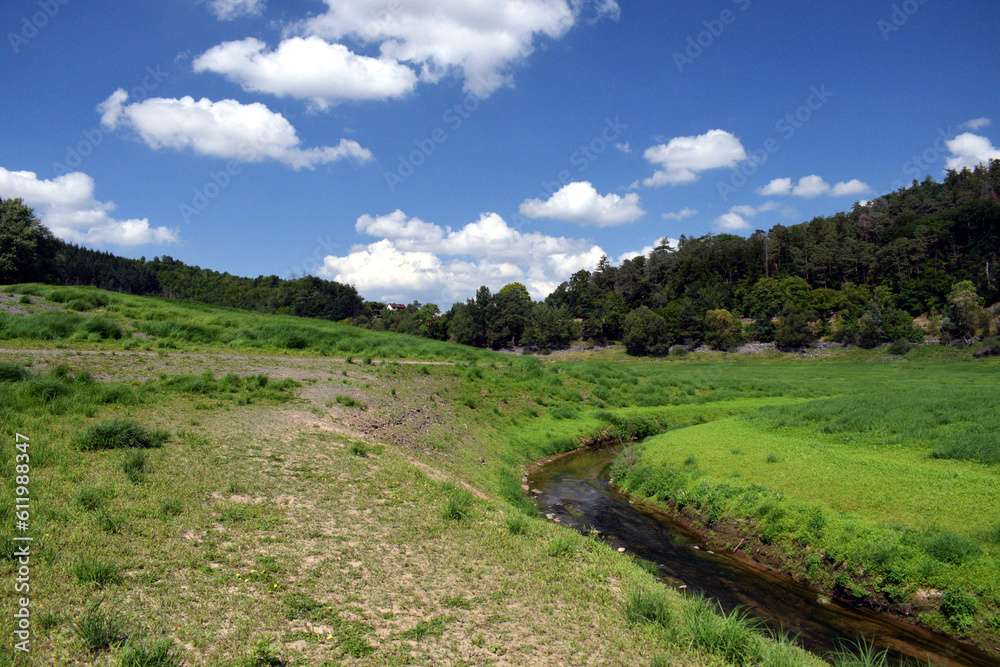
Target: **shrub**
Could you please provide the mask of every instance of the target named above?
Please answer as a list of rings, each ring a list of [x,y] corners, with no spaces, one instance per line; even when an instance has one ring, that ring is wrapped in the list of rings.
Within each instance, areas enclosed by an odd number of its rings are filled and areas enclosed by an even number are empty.
[[[75,442],[78,449],[85,451],[89,451],[124,448],[153,448],[162,446],[169,436],[165,431],[151,431],[132,421],[119,419],[103,422],[93,426],[77,436]]]
[[[76,633],[91,652],[97,652],[125,642],[129,637],[121,620],[112,614],[101,610],[98,605],[90,605],[80,617],[75,626]]]
[[[123,335],[123,331],[119,325],[114,321],[104,317],[94,317],[87,320],[83,326],[83,330],[88,333],[97,335],[102,339],[120,339]]]
[[[888,351],[890,354],[898,356],[904,356],[910,352],[913,348],[913,344],[909,341],[905,339],[898,339],[889,346]]]
[[[963,591],[953,589],[945,592],[941,599],[940,610],[951,626],[959,633],[964,634],[970,630],[974,622],[978,605],[975,598]]]
[[[19,382],[28,379],[29,375],[28,371],[18,364],[3,362],[0,365],[0,382]]]
[[[625,318],[623,328],[623,341],[629,354],[634,355],[665,355],[673,342],[670,338],[666,320],[662,316],[643,306],[627,314]]]
[[[740,320],[729,311],[724,309],[708,310],[705,316],[705,342],[715,350],[730,351],[739,346],[742,341],[742,326]]]
[[[919,540],[919,544],[926,552],[939,561],[955,565],[960,564],[978,555],[981,550],[978,543],[974,540],[945,530],[934,530],[924,533]]]
[[[125,643],[118,655],[117,662],[118,667],[179,667],[183,664],[179,654],[176,650],[173,642],[168,637],[153,641],[148,640],[134,641],[130,640]]]
[[[73,573],[79,583],[83,584],[92,583],[99,587],[103,587],[120,582],[121,578],[118,567],[113,564],[90,557],[82,557],[73,565]]]

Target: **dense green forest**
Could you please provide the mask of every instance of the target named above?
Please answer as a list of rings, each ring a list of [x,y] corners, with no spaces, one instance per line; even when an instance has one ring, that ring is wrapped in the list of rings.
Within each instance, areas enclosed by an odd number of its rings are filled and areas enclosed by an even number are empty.
[[[800,349],[821,337],[867,347],[932,338],[962,342],[996,332],[995,314],[982,306],[1000,300],[997,265],[1000,260],[1000,160],[972,171],[952,172],[940,183],[930,179],[855,207],[852,211],[792,226],[777,226],[748,236],[710,235],[698,238],[681,237],[677,248],[662,244],[651,253],[614,266],[605,258],[595,270],[577,272],[541,304],[532,305],[522,285],[510,285],[493,296],[485,287],[466,303],[457,305],[441,319],[433,306],[411,305],[404,311],[369,310],[357,320],[365,325],[485,346],[559,347],[578,336],[598,342],[623,340],[633,354],[666,354],[672,349],[704,345],[729,350],[746,341],[773,342],[783,349]]]
[[[0,200],[0,283],[39,282],[67,285],[89,285],[125,293],[191,300],[209,304],[270,313],[286,314],[335,320],[348,319],[361,313],[363,301],[353,287],[312,277],[288,280],[273,276],[245,278],[188,265],[167,256],[147,260],[122,258],[110,253],[88,249],[56,239],[19,200]]]
[[[559,349],[580,338],[597,342],[623,341],[632,354],[663,354],[704,344],[724,351],[750,341],[776,344],[781,349],[800,349],[821,338],[868,347],[892,341],[900,346],[927,338],[963,343],[996,333],[998,310],[984,307],[1000,300],[1000,160],[988,166],[948,174],[942,183],[929,179],[854,207],[852,211],[791,226],[778,225],[745,237],[725,234],[681,238],[676,248],[663,243],[651,253],[614,266],[605,258],[594,271],[578,271],[542,303],[534,303],[523,285],[514,282],[495,293],[482,286],[473,298],[442,313],[436,305],[415,303],[395,310],[377,302],[364,302],[353,287],[312,277],[288,280],[274,276],[243,278],[190,266],[169,257],[132,260],[58,241],[19,200],[0,201],[0,282],[44,281],[60,284],[83,284],[137,294],[156,295],[253,310],[350,321],[357,325],[492,348]]]

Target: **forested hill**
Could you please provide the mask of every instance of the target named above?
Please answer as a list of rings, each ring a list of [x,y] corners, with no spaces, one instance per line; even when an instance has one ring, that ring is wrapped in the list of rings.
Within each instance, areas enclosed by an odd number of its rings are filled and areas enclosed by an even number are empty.
[[[992,334],[996,324],[982,305],[1000,302],[1000,160],[987,167],[948,173],[943,182],[928,180],[855,206],[854,210],[792,226],[778,225],[745,238],[729,234],[680,239],[677,249],[663,244],[648,255],[614,266],[606,259],[593,271],[579,271],[540,304],[533,304],[524,287],[515,283],[494,294],[484,287],[474,297],[442,314],[435,305],[412,304],[401,310],[387,310],[383,304],[364,304],[353,287],[315,278],[284,280],[275,276],[243,278],[183,264],[167,256],[149,261],[127,259],[57,241],[18,200],[0,200],[0,282],[45,281],[64,284],[87,284],[124,292],[189,299],[217,305],[338,320],[348,318],[360,325],[497,348],[521,345],[542,349],[563,346],[578,336],[598,341],[623,340],[632,353],[663,353],[673,346],[706,343],[726,350],[743,341],[776,341],[781,347],[800,347],[820,336],[865,345],[930,335],[966,339]],[[923,331],[913,328],[913,317],[929,315]]]
[[[192,266],[166,256],[150,260],[125,258],[63,242],[55,238],[35,218],[32,211],[16,200],[0,200],[0,283],[37,281],[68,285],[90,285],[119,292],[191,300],[209,304],[265,312],[338,320],[354,317],[361,312],[363,302],[354,287],[313,277],[288,280],[273,276],[246,278]]]
[[[716,308],[742,309],[746,290],[763,277],[801,277],[812,288],[842,289],[846,285],[887,286],[897,297],[898,305],[914,315],[942,309],[954,283],[969,279],[991,304],[1000,298],[1000,160],[995,160],[990,167],[948,174],[943,183],[928,180],[857,206],[851,211],[788,227],[779,225],[746,238],[729,235],[682,238],[676,250],[661,246],[649,256],[627,261],[619,268],[606,263],[593,272],[581,272],[562,285],[548,301],[571,308],[582,316],[590,303],[612,292],[620,295],[629,310],[643,305],[659,309],[676,300],[692,301],[704,311]]]

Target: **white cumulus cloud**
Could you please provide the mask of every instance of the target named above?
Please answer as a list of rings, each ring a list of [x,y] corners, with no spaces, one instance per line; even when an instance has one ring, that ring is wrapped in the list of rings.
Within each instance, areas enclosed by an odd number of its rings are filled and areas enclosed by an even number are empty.
[[[778,210],[780,206],[774,202],[766,202],[758,206],[746,205],[740,205],[734,206],[727,212],[716,218],[715,223],[720,230],[730,232],[736,232],[749,229],[751,225],[748,219],[752,218],[763,212],[769,212]]]
[[[263,13],[265,6],[265,0],[208,0],[208,5],[210,10],[216,17],[219,21],[230,21],[245,16],[256,16]]]
[[[213,72],[224,76],[249,91],[308,100],[321,110],[342,100],[383,100],[401,97],[411,92],[417,84],[417,76],[411,69],[395,61],[355,54],[343,44],[333,44],[317,37],[292,37],[281,42],[276,49],[268,51],[264,42],[254,38],[222,43],[208,50],[193,62],[195,72]]]
[[[434,83],[453,72],[461,74],[467,92],[484,98],[512,81],[510,69],[531,54],[538,38],[560,39],[581,19],[618,18],[621,9],[614,0],[391,0],[326,0],[326,12],[304,21],[298,28],[304,33],[334,40],[352,39],[366,45],[376,45],[383,58],[412,64],[420,69],[421,80]]]
[[[524,201],[520,206],[521,215],[534,219],[551,219],[598,227],[611,227],[633,222],[646,214],[641,207],[639,194],[630,193],[623,196],[612,193],[602,196],[589,181],[570,182],[546,200],[532,199]]]
[[[792,178],[775,178],[757,192],[765,196],[784,196],[791,195],[802,198],[814,198],[826,195],[837,197],[864,194],[871,192],[871,187],[866,183],[858,179],[853,179],[838,182],[832,185],[823,178],[817,175],[811,175],[800,178],[796,183]]]
[[[71,242],[92,244],[129,246],[173,242],[177,240],[176,233],[165,227],[153,227],[146,218],[117,219],[112,214],[116,207],[114,203],[97,201],[94,194],[95,182],[89,175],[81,172],[73,172],[51,179],[40,179],[36,173],[28,171],[11,171],[0,167],[0,198],[19,198],[35,210],[37,215],[56,236]]]
[[[587,240],[551,236],[514,229],[497,213],[487,213],[457,229],[445,228],[397,210],[384,215],[361,215],[355,225],[358,232],[381,239],[372,243],[353,248],[346,256],[326,256],[316,273],[323,277],[353,284],[368,298],[402,301],[417,299],[446,305],[467,298],[482,284],[495,290],[512,281],[523,282],[535,298],[544,298],[573,273],[582,269],[593,269],[605,253],[601,247]]]
[[[698,211],[688,206],[677,211],[663,213],[661,217],[665,220],[676,221],[683,221],[692,218],[698,214]]]
[[[981,164],[985,164],[992,160],[1000,159],[1000,150],[994,147],[987,137],[970,133],[963,133],[946,142],[947,147],[951,154],[946,163],[947,169],[959,171],[966,169],[971,169]]]
[[[736,136],[725,130],[713,129],[702,135],[675,137],[665,144],[653,146],[645,151],[646,161],[658,168],[655,173],[643,181],[643,185],[650,187],[686,184],[697,180],[702,172],[722,168],[730,168],[747,159],[745,148]]]
[[[124,91],[118,90],[98,107],[104,126],[112,130],[124,126],[130,128],[152,149],[190,150],[202,155],[246,162],[276,161],[297,170],[307,169],[349,158],[363,163],[372,159],[371,152],[355,141],[343,139],[335,146],[303,148],[295,128],[283,115],[272,111],[261,103],[243,104],[234,100],[213,101],[206,98],[152,98],[126,105],[128,96]]]

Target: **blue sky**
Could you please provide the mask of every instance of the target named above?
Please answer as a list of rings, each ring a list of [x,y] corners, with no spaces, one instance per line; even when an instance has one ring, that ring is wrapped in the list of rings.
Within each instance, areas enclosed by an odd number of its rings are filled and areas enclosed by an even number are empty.
[[[11,0],[0,6],[0,79],[13,94],[0,124],[0,196],[22,196],[61,237],[130,256],[167,254],[192,263],[244,275],[313,273],[355,284],[366,298],[449,302],[470,295],[476,285],[523,281],[537,298],[605,253],[613,259],[645,250],[658,238],[725,232],[743,233],[835,212],[914,179],[999,156],[1000,133],[989,119],[998,115],[1000,5],[991,1],[847,0],[835,3],[747,0],[688,2],[609,0],[178,0],[132,3],[103,0]]]

